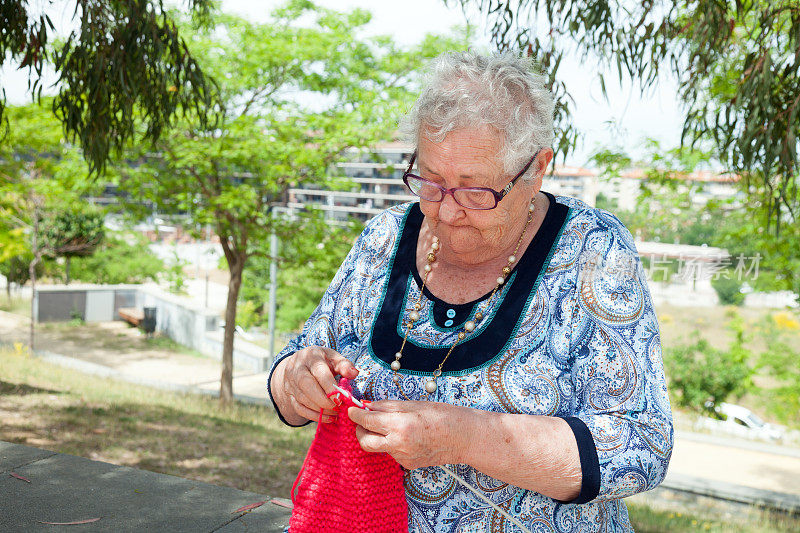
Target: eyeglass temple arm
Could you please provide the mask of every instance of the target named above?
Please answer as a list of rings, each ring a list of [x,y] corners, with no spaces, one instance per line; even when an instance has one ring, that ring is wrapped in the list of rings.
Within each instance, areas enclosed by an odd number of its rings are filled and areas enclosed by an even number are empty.
[[[417,150],[415,150],[410,158],[408,167],[406,171],[406,173],[410,173],[412,169],[417,156]]]

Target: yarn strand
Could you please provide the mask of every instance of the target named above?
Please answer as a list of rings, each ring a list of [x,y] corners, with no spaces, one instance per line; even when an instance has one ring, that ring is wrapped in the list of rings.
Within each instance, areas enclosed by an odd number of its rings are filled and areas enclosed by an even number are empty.
[[[525,533],[533,533],[519,521],[479,491],[473,487],[462,478],[445,465],[439,465],[443,470],[466,488],[471,491],[477,496],[494,509],[521,529]]]

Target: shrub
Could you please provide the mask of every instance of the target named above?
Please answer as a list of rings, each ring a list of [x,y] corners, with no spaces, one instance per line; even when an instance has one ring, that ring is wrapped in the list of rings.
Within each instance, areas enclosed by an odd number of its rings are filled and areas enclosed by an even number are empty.
[[[735,279],[722,276],[719,278],[711,281],[712,286],[717,293],[721,304],[726,305],[740,305],[744,302],[745,296],[741,291],[741,282]]]
[[[263,320],[259,312],[259,306],[253,300],[248,300],[239,303],[237,307],[236,320],[237,325],[241,326],[245,330],[249,329],[257,325]]]
[[[766,348],[759,356],[760,367],[771,378],[769,386],[760,391],[760,397],[764,400],[766,409],[779,420],[784,423],[798,424],[800,415],[800,352],[796,349],[797,341],[788,335],[789,328],[783,328],[781,323],[777,320],[775,315],[782,315],[790,321],[793,317],[788,313],[777,313],[767,320],[762,333]]]
[[[171,264],[161,272],[163,280],[167,283],[169,291],[175,294],[186,294],[186,279],[184,273],[184,269],[187,264],[187,262],[180,259],[176,251],[174,254]]]
[[[105,239],[92,256],[73,258],[71,268],[71,276],[74,280],[78,280],[89,283],[110,284],[142,283],[146,281],[155,281],[157,277],[165,268],[162,260],[149,250],[147,238],[133,234],[112,234]]]
[[[752,385],[752,376],[754,372],[748,361],[749,352],[744,346],[745,341],[744,324],[739,316],[729,322],[729,327],[735,332],[735,339],[726,350],[712,346],[707,340],[700,338],[695,330],[695,343],[667,349],[664,354],[665,369],[669,378],[671,391],[675,394],[678,405],[697,411],[713,411],[714,406],[725,401],[731,396],[738,397],[744,394]]]

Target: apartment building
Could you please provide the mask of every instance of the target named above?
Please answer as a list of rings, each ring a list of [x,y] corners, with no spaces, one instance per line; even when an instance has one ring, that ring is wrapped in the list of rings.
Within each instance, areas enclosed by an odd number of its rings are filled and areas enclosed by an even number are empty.
[[[311,187],[293,188],[289,190],[289,201],[287,205],[289,209],[302,208],[306,205],[311,204],[324,211],[331,221],[345,221],[352,217],[365,221],[391,206],[417,199],[407,189],[402,181],[403,173],[413,152],[413,146],[402,143],[384,143],[368,151],[352,150],[347,161],[336,164],[336,171],[339,177],[347,178],[350,185],[340,190],[334,190]]]
[[[413,152],[413,145],[396,142],[382,144],[367,152],[353,151],[348,161],[337,164],[338,176],[346,177],[351,185],[341,190],[331,190],[312,187],[294,188],[289,190],[288,209],[298,209],[310,204],[325,211],[331,221],[344,221],[351,217],[365,221],[390,206],[417,199],[406,188],[401,179]],[[597,174],[590,170],[571,166],[558,166],[552,175],[546,175],[543,189],[554,194],[577,197],[592,206],[595,202],[597,191]]]

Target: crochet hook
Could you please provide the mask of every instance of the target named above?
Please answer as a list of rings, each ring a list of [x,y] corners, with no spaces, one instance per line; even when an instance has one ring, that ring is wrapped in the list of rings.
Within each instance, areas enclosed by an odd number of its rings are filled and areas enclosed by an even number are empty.
[[[340,393],[346,397],[350,397],[355,405],[366,410],[370,410],[365,404],[356,398],[351,394],[347,391],[343,389],[336,384],[334,386]]]

